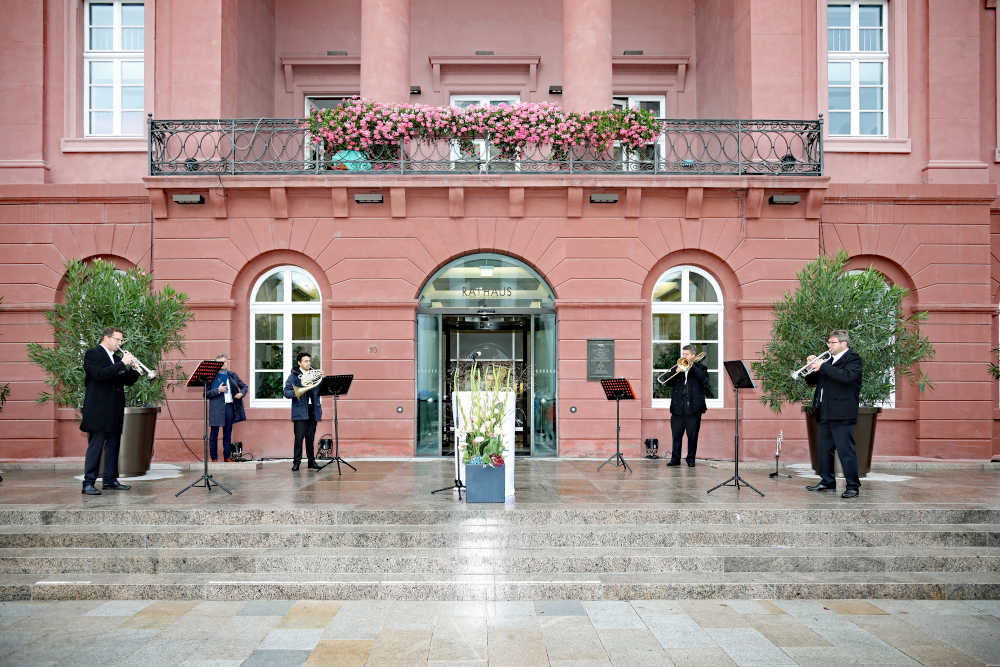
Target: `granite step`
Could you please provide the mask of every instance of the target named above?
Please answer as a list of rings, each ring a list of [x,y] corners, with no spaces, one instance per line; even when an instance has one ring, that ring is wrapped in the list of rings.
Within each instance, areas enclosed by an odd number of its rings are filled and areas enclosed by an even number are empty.
[[[425,525],[421,524],[329,525],[249,525],[238,527],[227,525],[119,525],[113,524],[0,526],[0,548],[54,548],[65,547],[98,548],[302,548],[310,547],[419,548],[476,547],[491,548],[602,547],[636,548],[645,547],[726,546],[828,547],[893,546],[1000,547],[1000,523],[946,524],[894,524],[832,525],[795,523],[762,525],[704,524],[632,526],[614,525]]]
[[[198,549],[92,548],[0,548],[0,574],[33,574],[42,575],[102,573],[143,574],[170,573],[255,573],[350,574],[435,573],[474,574],[486,571],[495,574],[701,572],[1000,572],[1000,553],[997,549],[977,547],[932,547],[796,548],[714,546],[622,549],[595,547],[552,547],[528,549],[450,548],[431,549],[299,548],[291,552],[283,548],[202,548]]]
[[[0,579],[0,597],[7,600],[136,599],[171,600],[244,600],[263,599],[326,600],[381,599],[404,600],[533,600],[556,599],[599,600],[672,599],[784,599],[807,598],[841,599],[876,598],[911,599],[996,599],[1000,594],[1000,584],[995,573],[899,572],[728,573],[702,572],[586,574],[469,575],[435,574],[346,575],[273,573],[262,575],[230,573],[106,574],[70,575],[47,577],[32,575],[3,575]]]
[[[242,526],[269,525],[419,525],[442,526],[504,525],[517,526],[548,525],[604,525],[639,526],[662,525],[747,525],[790,524],[848,526],[872,524],[1000,524],[1000,509],[977,507],[938,506],[934,507],[906,505],[892,506],[851,502],[848,507],[825,509],[810,507],[782,508],[749,508],[738,505],[676,505],[669,508],[656,507],[644,508],[632,505],[537,509],[519,507],[511,511],[501,507],[490,509],[431,509],[418,506],[396,509],[357,509],[338,506],[289,507],[191,508],[151,507],[70,509],[63,506],[5,506],[0,509],[0,526],[75,525],[157,526],[162,525],[225,525]]]

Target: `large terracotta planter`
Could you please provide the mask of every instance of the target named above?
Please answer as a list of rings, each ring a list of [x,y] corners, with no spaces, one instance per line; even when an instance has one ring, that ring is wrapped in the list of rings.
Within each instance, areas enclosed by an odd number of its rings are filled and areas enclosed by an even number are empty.
[[[873,447],[877,422],[877,415],[881,412],[881,408],[865,407],[860,407],[854,436],[859,468],[859,477],[865,477],[871,469]],[[802,410],[806,417],[808,439],[811,464],[814,471],[818,473],[817,423],[810,406],[803,406]],[[839,458],[835,453],[835,473],[842,473]]]

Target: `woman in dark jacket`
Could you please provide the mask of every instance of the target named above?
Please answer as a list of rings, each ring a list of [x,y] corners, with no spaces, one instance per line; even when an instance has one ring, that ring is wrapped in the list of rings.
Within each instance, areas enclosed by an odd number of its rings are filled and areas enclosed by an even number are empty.
[[[229,369],[229,360],[227,354],[218,354],[215,361],[222,361],[223,365],[207,391],[209,402],[210,450],[211,461],[216,461],[218,450],[217,445],[219,428],[222,427],[224,461],[231,462],[231,436],[234,423],[247,420],[242,400],[247,391],[247,386],[236,373]]]

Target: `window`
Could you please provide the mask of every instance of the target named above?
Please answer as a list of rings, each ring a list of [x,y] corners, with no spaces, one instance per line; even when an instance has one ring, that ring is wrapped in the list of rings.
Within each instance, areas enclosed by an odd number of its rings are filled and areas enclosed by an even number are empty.
[[[317,283],[308,272],[293,266],[283,266],[271,270],[258,280],[251,293],[251,366],[253,370],[250,388],[253,404],[259,406],[284,405],[283,388],[285,379],[295,364],[295,355],[304,351],[312,355],[312,368],[320,368],[322,360],[321,339],[321,294]]]
[[[624,150],[616,144],[615,151],[615,157],[623,162],[623,170],[632,171],[655,171],[658,167],[657,158],[661,159],[665,151],[665,138],[662,134],[656,143],[637,149]],[[666,118],[666,105],[665,96],[659,95],[622,95],[613,97],[613,108],[618,109],[639,109],[652,112],[655,118]]]
[[[144,6],[142,2],[115,2],[86,2],[85,11],[84,86],[84,119],[85,135],[94,137],[109,136],[142,136],[144,132]]]
[[[855,1],[851,2],[831,2],[827,4],[827,117],[828,131],[831,136],[859,136],[882,137],[888,136],[887,117],[888,89],[887,91],[888,64],[887,6],[885,2]]]
[[[706,355],[702,362],[708,369],[710,387],[715,398],[708,400],[708,407],[723,407],[720,378],[721,378],[723,341],[723,304],[720,287],[711,275],[693,266],[679,266],[670,269],[661,276],[654,287],[652,297],[652,325],[653,407],[668,407],[671,389],[656,380],[674,365],[681,354],[682,347],[689,344]]]
[[[505,161],[499,161],[494,157],[498,151],[492,145],[488,155],[485,140],[473,140],[471,151],[463,150],[457,141],[451,143],[451,169],[456,170],[467,171],[471,170],[490,171],[519,171],[519,166],[517,162]],[[451,106],[463,109],[479,106],[491,107],[503,104],[514,105],[520,102],[519,95],[451,95]]]
[[[351,98],[348,96],[307,96],[305,99],[305,117],[310,116],[313,112],[318,110],[333,109],[345,104]]]

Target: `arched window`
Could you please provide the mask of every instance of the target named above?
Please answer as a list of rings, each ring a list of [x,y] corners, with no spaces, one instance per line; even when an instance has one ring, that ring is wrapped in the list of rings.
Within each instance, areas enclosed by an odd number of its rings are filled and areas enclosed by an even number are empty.
[[[285,378],[295,364],[295,356],[303,351],[312,355],[312,368],[320,368],[322,360],[321,339],[321,295],[318,284],[308,272],[295,266],[280,266],[269,271],[258,279],[251,293],[250,366],[253,370],[250,380],[251,403],[258,406],[283,405],[286,401],[282,393]]]
[[[681,353],[682,347],[689,344],[706,355],[702,362],[708,369],[710,386],[713,398],[708,399],[708,407],[722,407],[723,403],[720,383],[723,345],[723,303],[721,290],[717,282],[710,274],[694,266],[678,266],[665,271],[652,290],[652,354],[653,376],[652,406],[657,407],[668,407],[672,389],[658,382],[657,378],[675,364]]]
[[[892,391],[886,400],[881,402],[875,403],[874,407],[879,407],[885,409],[896,408],[895,375],[895,368],[889,370],[890,376],[889,380],[892,387]],[[852,276],[864,273],[861,269],[846,270],[846,274]],[[885,291],[889,291],[890,283],[884,274],[880,274],[883,281]],[[886,327],[892,327],[891,323],[886,322]],[[891,337],[890,342],[895,342],[895,337]],[[891,317],[891,313],[886,313],[887,317]]]

